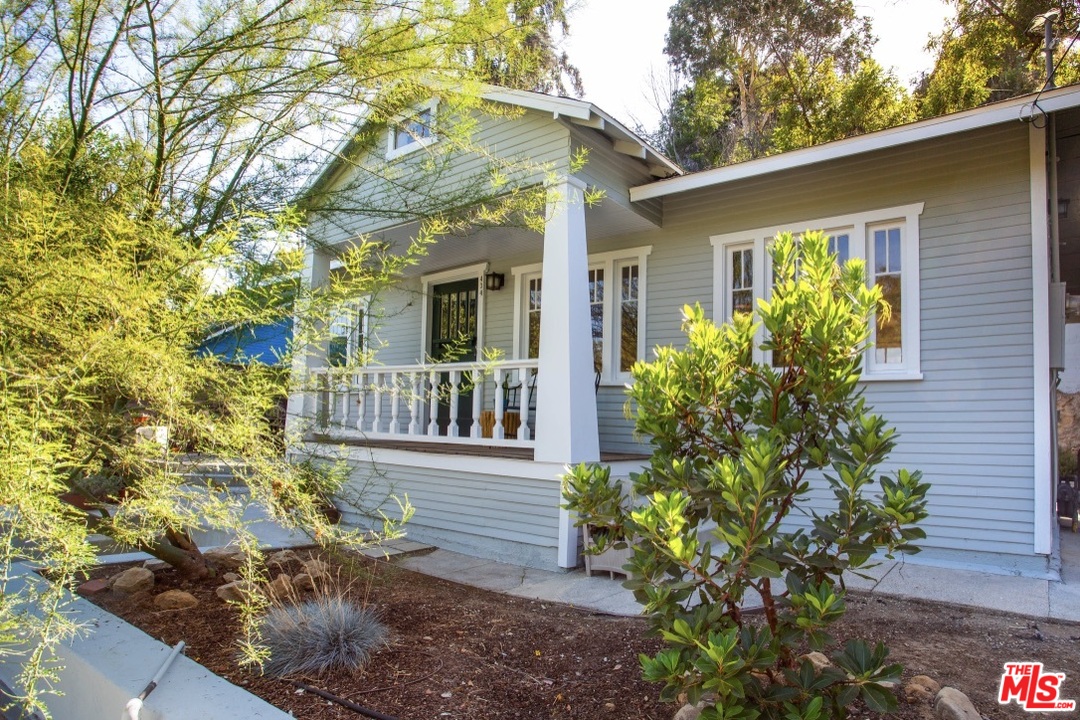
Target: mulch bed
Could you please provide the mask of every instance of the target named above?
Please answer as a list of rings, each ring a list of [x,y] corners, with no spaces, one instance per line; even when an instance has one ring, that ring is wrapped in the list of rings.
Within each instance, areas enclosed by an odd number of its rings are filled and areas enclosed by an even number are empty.
[[[564,605],[515,598],[414,573],[385,562],[361,561],[364,577],[352,584],[350,591],[364,597],[391,630],[391,641],[360,671],[299,679],[383,714],[406,720],[470,718],[669,720],[678,708],[659,701],[659,687],[641,681],[638,654],[656,652],[663,645],[647,636],[644,619],[607,616]],[[995,695],[1004,662],[1022,660],[1042,661],[1048,671],[1068,673],[1062,697],[1080,699],[1080,625],[1038,621],[993,612],[865,595],[851,595],[847,617],[837,626],[835,635],[886,641],[893,659],[905,664],[905,678],[922,673],[966,692],[986,718],[1031,717],[1016,706],[999,706]],[[155,590],[129,595],[107,590],[91,600],[170,645],[184,639],[189,657],[301,719],[361,718],[357,713],[297,688],[290,681],[256,676],[237,667],[234,640],[239,627],[238,613],[214,595],[220,580],[189,581],[171,569],[157,570]],[[155,609],[152,596],[169,589],[185,589],[201,601],[193,609],[166,611]],[[916,720],[933,716],[928,706],[901,702],[900,718]],[[95,576],[109,576],[123,568],[101,568]],[[853,718],[872,715],[861,709]]]

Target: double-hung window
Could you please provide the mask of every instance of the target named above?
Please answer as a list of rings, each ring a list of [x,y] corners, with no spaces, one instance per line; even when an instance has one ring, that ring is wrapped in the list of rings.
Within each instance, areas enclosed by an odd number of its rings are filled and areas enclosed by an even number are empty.
[[[626,381],[633,363],[645,356],[645,261],[652,247],[590,255],[588,271],[588,310],[592,335],[594,369],[603,381],[614,383]],[[514,350],[516,357],[536,358],[539,354],[540,320],[542,309],[542,264],[514,267],[516,304]]]
[[[872,335],[873,347],[865,356],[863,374],[865,380],[920,379],[919,296],[919,221],[923,203],[842,216],[797,222],[780,227],[763,228],[711,237],[714,248],[714,305],[717,321],[727,321],[737,312],[753,312],[756,299],[769,297],[773,277],[766,251],[773,238],[783,230],[822,229],[829,237],[829,249],[841,263],[855,257],[865,261],[868,286],[879,286],[891,309],[890,317],[874,317]],[[759,362],[766,359],[760,351],[756,351]]]

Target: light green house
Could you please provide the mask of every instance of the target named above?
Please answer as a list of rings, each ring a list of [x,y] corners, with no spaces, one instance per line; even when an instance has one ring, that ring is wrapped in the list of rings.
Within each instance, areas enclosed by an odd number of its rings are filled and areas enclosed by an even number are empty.
[[[408,527],[409,537],[452,550],[551,569],[578,565],[578,534],[560,504],[559,477],[567,463],[602,460],[624,475],[643,465],[648,439],[635,437],[623,411],[629,364],[657,345],[680,343],[680,309],[698,301],[719,321],[769,291],[764,247],[778,230],[827,230],[841,256],[866,258],[869,282],[885,285],[895,314],[864,361],[864,386],[867,399],[902,435],[891,463],[921,470],[932,485],[926,542],[917,562],[970,565],[1041,576],[1054,576],[1054,382],[1064,303],[1063,273],[1049,239],[1056,226],[1057,192],[1050,180],[1047,146],[1058,141],[1062,196],[1079,190],[1068,169],[1079,165],[1080,87],[1067,87],[986,107],[688,176],[618,122],[588,102],[492,88],[486,99],[519,111],[511,116],[479,117],[472,141],[481,153],[456,157],[448,173],[425,189],[438,196],[478,177],[492,158],[528,157],[546,171],[516,178],[516,183],[546,183],[550,191],[545,231],[493,227],[441,240],[417,267],[364,311],[364,328],[343,324],[343,337],[364,337],[376,351],[372,365],[335,370],[314,352],[297,367],[323,389],[292,398],[290,426],[304,436],[304,451],[345,448],[360,482],[384,484],[409,497],[417,512]],[[419,110],[422,124],[387,131],[386,146],[373,151],[389,171],[358,182],[348,166],[333,162],[313,185],[325,189],[353,181],[358,198],[398,194],[409,207],[417,188],[402,191],[400,170],[431,155],[438,143],[438,101]],[[335,271],[334,255],[362,234],[397,244],[416,230],[412,220],[335,211],[312,218],[306,280],[317,285]],[[603,190],[604,200],[594,207],[581,201],[585,189]],[[447,342],[460,338],[453,363],[440,363]],[[584,147],[589,161],[576,171],[572,159]],[[483,361],[481,349],[498,349],[501,361]],[[474,390],[469,381],[479,370],[488,374]]]

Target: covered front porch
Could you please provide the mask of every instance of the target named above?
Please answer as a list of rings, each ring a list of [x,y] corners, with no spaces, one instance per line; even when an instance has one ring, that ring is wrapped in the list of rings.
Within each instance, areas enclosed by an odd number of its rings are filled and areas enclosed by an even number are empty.
[[[644,350],[644,319],[638,315],[638,290],[644,291],[644,267],[615,250],[620,233],[655,229],[656,223],[617,200],[586,208],[583,181],[568,176],[551,188],[544,233],[518,228],[480,230],[471,236],[442,239],[397,291],[388,293],[370,313],[363,334],[371,343],[372,362],[334,366],[332,343],[309,347],[294,369],[306,390],[290,398],[290,433],[306,446],[341,447],[358,469],[372,463],[385,470],[380,479],[406,492],[416,508],[409,535],[442,546],[480,553],[492,541],[488,554],[497,557],[509,552],[539,566],[574,567],[578,561],[577,533],[567,512],[560,508],[560,476],[567,465],[598,461],[624,463],[624,473],[639,468],[646,456],[622,415],[628,366]],[[308,249],[305,281],[316,289],[334,273],[334,247]],[[620,272],[633,303],[610,299]],[[378,239],[401,243],[410,228],[387,229]],[[632,337],[633,350],[628,354],[617,345]],[[614,316],[634,331],[616,332]]]

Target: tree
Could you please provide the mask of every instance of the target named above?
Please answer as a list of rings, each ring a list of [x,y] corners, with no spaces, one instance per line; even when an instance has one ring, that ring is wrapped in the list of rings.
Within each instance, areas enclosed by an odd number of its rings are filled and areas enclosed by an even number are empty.
[[[507,23],[507,4],[368,0],[256,0],[160,3],[153,0],[34,0],[0,6],[0,219],[0,483],[2,576],[18,561],[41,567],[53,583],[0,594],[0,652],[25,653],[21,685],[30,707],[39,707],[50,680],[48,649],[74,629],[65,620],[63,592],[95,562],[88,536],[99,532],[199,577],[216,572],[188,531],[202,525],[232,531],[249,554],[244,576],[261,579],[256,540],[244,527],[233,494],[185,479],[184,450],[244,460],[239,479],[274,518],[328,543],[360,542],[359,533],[329,523],[320,512],[324,498],[340,491],[340,473],[308,471],[285,462],[262,417],[289,388],[261,365],[233,370],[191,351],[209,329],[238,323],[275,321],[299,312],[295,346],[325,343],[329,322],[355,296],[375,293],[419,257],[439,233],[475,222],[499,222],[543,206],[543,193],[512,193],[506,178],[538,171],[527,162],[490,161],[489,179],[438,205],[430,194],[404,211],[394,198],[367,202],[355,211],[417,222],[413,243],[398,253],[365,238],[341,257],[344,271],[313,293],[298,280],[303,255],[295,239],[302,215],[288,207],[308,171],[326,161],[324,133],[367,122],[337,160],[359,177],[399,178],[404,164],[413,170],[407,184],[420,189],[458,153],[474,151],[467,122],[451,122],[484,111],[475,51],[514,59],[533,23]],[[436,148],[394,168],[365,158],[377,136],[435,94],[448,114]],[[262,601],[255,594],[243,607],[248,659],[262,661],[254,619]],[[140,442],[134,425],[144,421],[169,428],[169,443]],[[212,290],[206,273],[227,268],[235,284],[227,293]],[[333,193],[314,188],[305,196],[309,213],[334,201]],[[377,503],[362,506],[380,520]],[[267,260],[265,249],[284,247]]]
[[[873,566],[875,552],[916,551],[909,543],[925,536],[916,524],[926,516],[926,486],[917,472],[877,473],[895,444],[895,432],[866,406],[858,386],[862,356],[869,343],[871,317],[888,312],[879,288],[867,288],[862,261],[854,260],[839,268],[823,233],[806,233],[799,241],[782,232],[770,248],[776,276],[770,301],[759,301],[755,315],[741,313],[719,328],[697,307],[684,309],[685,348],[658,348],[655,361],[635,363],[629,394],[636,408],[635,429],[653,444],[649,468],[631,478],[633,503],[611,500],[611,477],[603,468],[579,466],[564,481],[567,508],[594,508],[578,521],[617,529],[633,538],[628,583],[667,648],[641,660],[645,678],[666,685],[662,696],[672,699],[685,692],[691,703],[707,700],[701,718],[844,718],[844,708],[858,696],[875,712],[895,707],[895,697],[879,683],[897,680],[901,668],[886,663],[887,649],[852,640],[832,656],[836,666],[819,669],[799,653],[836,647],[827,629],[844,614],[844,574]],[[764,623],[752,622],[743,611],[752,599],[763,606]],[[831,490],[831,501],[808,507],[814,485]]]
[[[868,18],[858,16],[851,0],[815,3],[798,0],[721,2],[717,0],[680,0],[669,10],[670,26],[665,50],[674,69],[686,82],[673,93],[657,139],[661,147],[692,170],[755,158],[779,151],[877,129],[910,117],[909,101],[894,77],[868,61],[872,42]],[[864,111],[857,102],[875,97],[873,111]],[[831,117],[838,112],[856,120],[838,123]]]
[[[498,6],[505,6],[508,26],[523,30],[520,47],[503,49],[500,54],[492,54],[482,46],[477,48],[474,63],[486,81],[499,86],[565,96],[571,91],[579,97],[585,92],[578,69],[571,64],[567,54],[559,50],[553,31],[566,35],[570,30],[565,0],[515,0],[511,3],[499,2]]]
[[[1054,52],[1057,85],[1066,85],[1080,80],[1080,53],[1068,53],[1080,23],[1080,12],[1075,3],[1056,3],[1049,0],[955,0],[956,16],[950,24],[928,47],[938,53],[933,68],[923,79],[920,90],[920,114],[924,117],[932,117],[1039,90],[1045,84],[1044,35],[1040,27],[1032,28],[1035,18],[1053,8],[1060,8],[1061,14],[1055,25],[1055,35],[1060,38]]]

